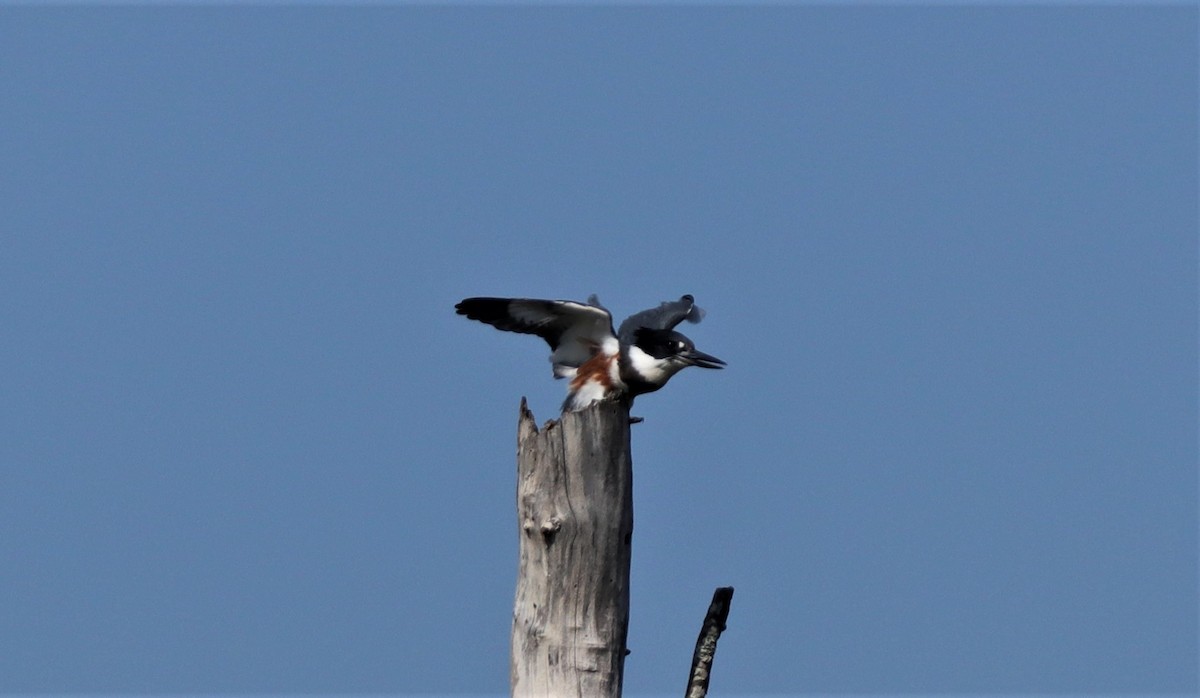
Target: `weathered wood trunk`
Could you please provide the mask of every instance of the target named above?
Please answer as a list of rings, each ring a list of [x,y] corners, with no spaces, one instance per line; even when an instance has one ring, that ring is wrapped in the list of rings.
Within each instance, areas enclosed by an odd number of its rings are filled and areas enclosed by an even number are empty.
[[[632,526],[632,476],[628,405],[616,402],[599,402],[580,412],[565,413],[557,423],[551,422],[540,433],[523,399],[519,417],[517,506],[520,543],[519,568],[512,632],[511,681],[513,698],[620,698],[629,614],[629,581]]]

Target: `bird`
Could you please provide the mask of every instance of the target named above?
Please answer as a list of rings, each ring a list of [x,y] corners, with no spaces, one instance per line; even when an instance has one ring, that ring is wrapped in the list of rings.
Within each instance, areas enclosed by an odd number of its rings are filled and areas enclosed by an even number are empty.
[[[474,297],[464,299],[455,306],[457,314],[488,324],[500,330],[539,336],[549,344],[554,378],[570,379],[562,411],[578,411],[601,399],[625,399],[631,404],[634,397],[659,390],[678,372],[690,366],[719,370],[727,365],[724,361],[698,350],[689,338],[673,329],[683,321],[699,323],[705,314],[690,294],[631,315],[614,332],[612,315],[593,293],[585,302],[520,298]]]

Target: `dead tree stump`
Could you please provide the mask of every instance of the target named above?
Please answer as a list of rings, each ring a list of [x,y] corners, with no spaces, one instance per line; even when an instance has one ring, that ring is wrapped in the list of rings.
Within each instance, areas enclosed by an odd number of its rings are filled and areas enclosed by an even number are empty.
[[[629,616],[629,578],[633,520],[629,406],[619,401],[601,401],[580,412],[568,412],[539,432],[532,414],[522,399],[518,429],[517,509],[519,532],[519,568],[512,630],[511,683],[513,698],[620,698]]]

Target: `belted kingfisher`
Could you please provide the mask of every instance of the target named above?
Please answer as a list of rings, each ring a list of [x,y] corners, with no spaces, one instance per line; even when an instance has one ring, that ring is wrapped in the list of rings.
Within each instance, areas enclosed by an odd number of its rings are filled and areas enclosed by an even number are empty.
[[[634,314],[622,322],[618,331],[614,333],[611,313],[592,294],[586,303],[572,301],[479,297],[465,299],[455,306],[458,314],[489,324],[501,330],[538,335],[550,345],[554,378],[570,378],[567,397],[562,407],[563,411],[581,410],[595,401],[611,397],[632,398],[661,389],[674,374],[689,366],[716,369],[724,367],[726,362],[697,350],[691,340],[672,329],[684,320],[698,324],[705,314],[690,294]]]

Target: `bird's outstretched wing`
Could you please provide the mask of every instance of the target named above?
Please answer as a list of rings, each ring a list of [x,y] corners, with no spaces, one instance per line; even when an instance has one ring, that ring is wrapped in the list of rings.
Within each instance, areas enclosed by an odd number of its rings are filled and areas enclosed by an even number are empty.
[[[552,300],[476,297],[465,299],[456,305],[457,313],[493,326],[500,330],[537,335],[548,343],[552,351],[550,359],[554,365],[556,378],[566,375],[559,367],[575,368],[585,362],[610,340],[615,339],[610,312],[597,305],[561,300]]]
[[[641,311],[630,316],[621,323],[618,333],[621,343],[632,344],[636,341],[636,329],[643,328],[670,330],[685,320],[692,323],[699,323],[705,315],[704,310],[694,304],[694,298],[690,294],[682,296],[678,301],[666,301],[654,308]]]

